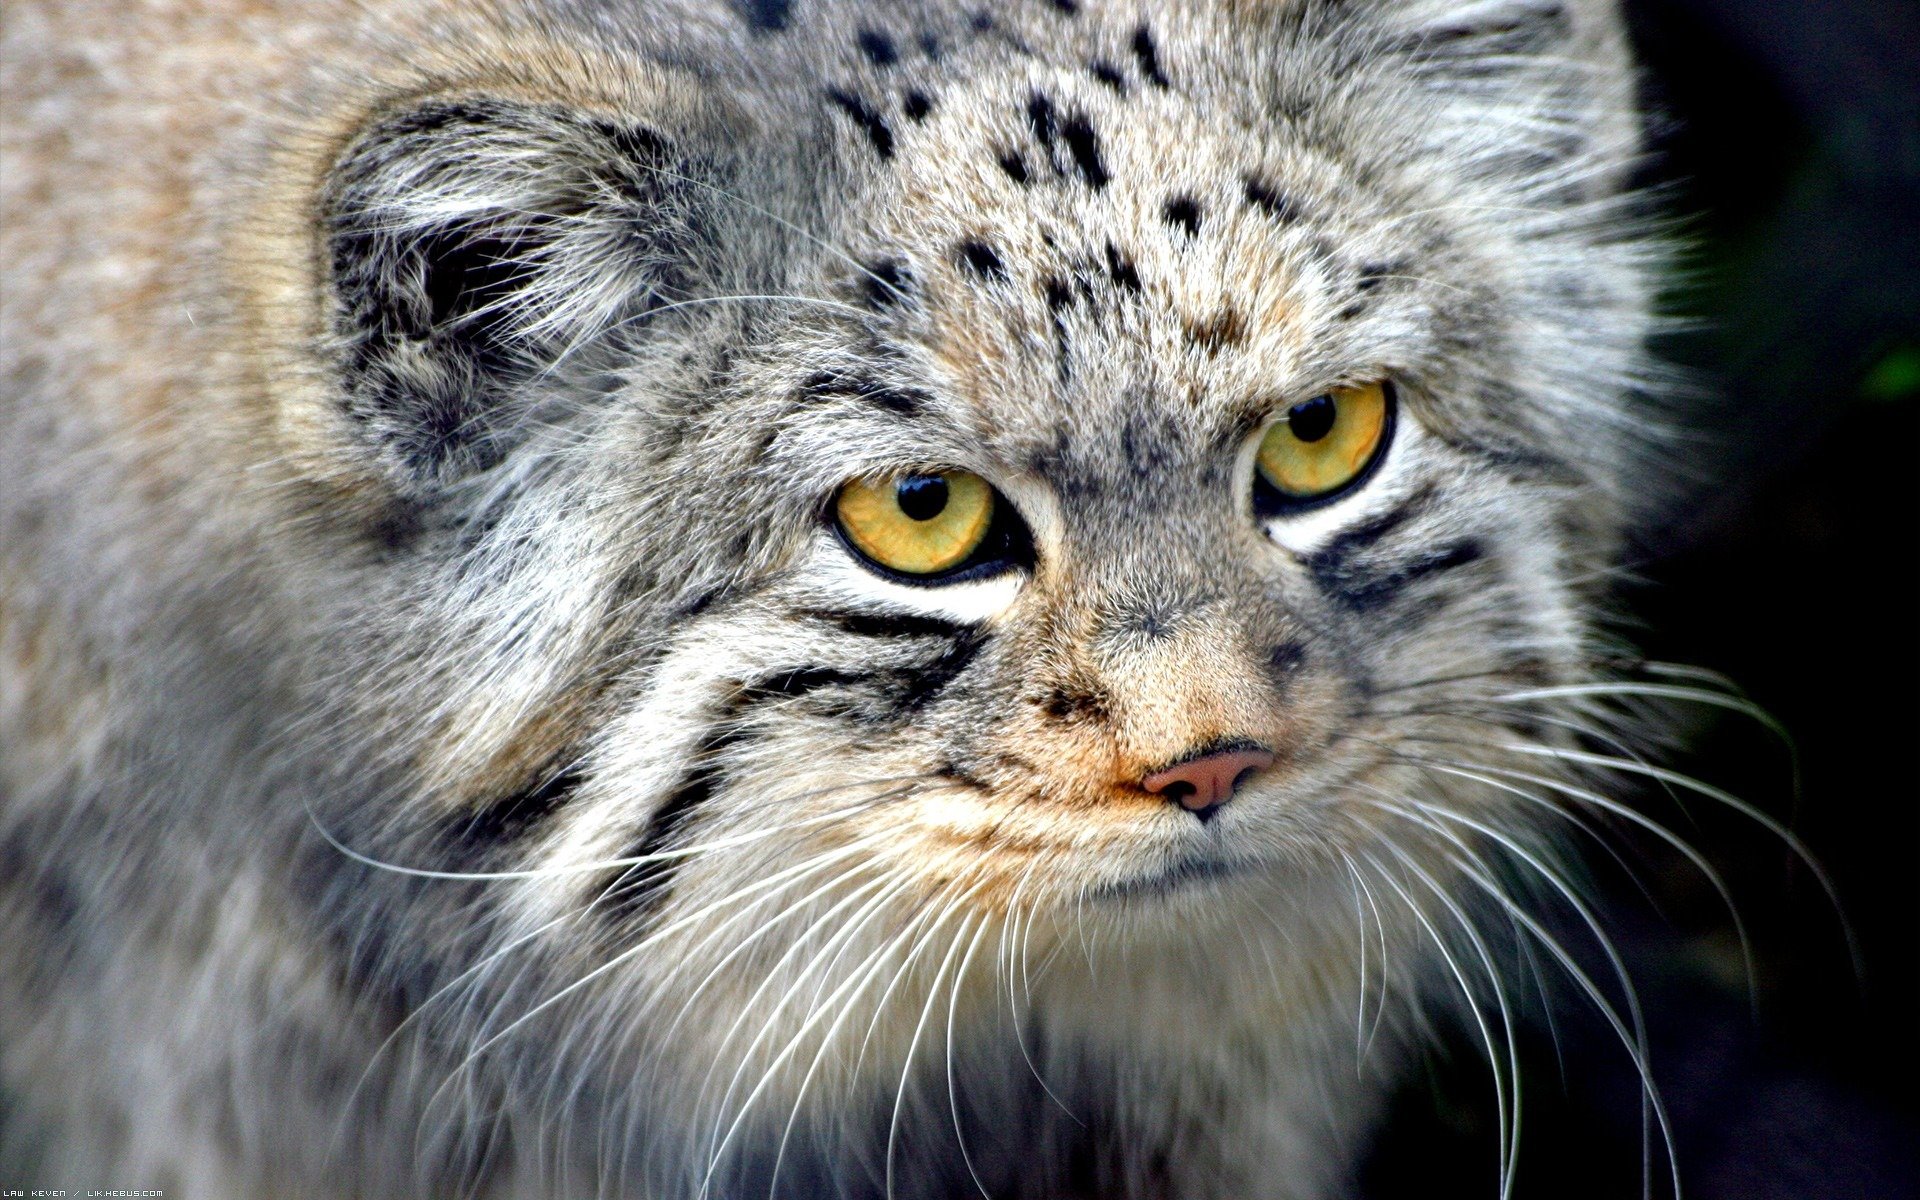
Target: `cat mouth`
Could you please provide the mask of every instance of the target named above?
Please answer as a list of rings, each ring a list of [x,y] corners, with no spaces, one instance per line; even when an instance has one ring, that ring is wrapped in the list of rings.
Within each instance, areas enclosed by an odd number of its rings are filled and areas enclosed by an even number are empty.
[[[1123,901],[1141,898],[1162,897],[1215,885],[1243,874],[1246,868],[1242,865],[1216,858],[1188,855],[1152,871],[1092,889],[1088,892],[1089,898],[1098,901]]]

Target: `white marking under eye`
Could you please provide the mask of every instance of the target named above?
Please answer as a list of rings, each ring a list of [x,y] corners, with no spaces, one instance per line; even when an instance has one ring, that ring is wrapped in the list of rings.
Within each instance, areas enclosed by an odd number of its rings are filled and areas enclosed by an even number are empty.
[[[823,607],[872,611],[888,611],[933,616],[961,623],[979,623],[1000,614],[1013,602],[1027,576],[1023,570],[1009,570],[981,579],[949,584],[913,585],[887,579],[854,560],[844,545],[830,533],[822,532],[815,540],[809,559],[794,581],[795,590],[816,600]]]
[[[1377,470],[1360,487],[1333,502],[1297,513],[1266,518],[1261,524],[1269,539],[1297,556],[1309,555],[1341,532],[1391,507],[1411,491],[1414,462],[1419,458],[1422,434],[1403,408],[1398,415],[1394,435]],[[1249,472],[1254,469],[1249,456]]]

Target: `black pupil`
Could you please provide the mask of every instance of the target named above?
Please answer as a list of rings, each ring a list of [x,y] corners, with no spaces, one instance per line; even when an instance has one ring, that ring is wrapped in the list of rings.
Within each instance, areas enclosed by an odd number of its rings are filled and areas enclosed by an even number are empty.
[[[939,515],[948,503],[949,485],[943,476],[915,475],[901,480],[896,486],[896,500],[902,512],[914,521],[928,521]]]
[[[1323,438],[1333,429],[1337,416],[1336,404],[1331,396],[1322,395],[1293,406],[1288,412],[1288,426],[1293,435],[1302,442],[1314,442]]]

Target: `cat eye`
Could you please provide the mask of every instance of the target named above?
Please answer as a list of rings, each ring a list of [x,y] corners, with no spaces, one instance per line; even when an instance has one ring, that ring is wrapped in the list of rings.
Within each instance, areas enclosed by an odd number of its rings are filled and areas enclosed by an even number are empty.
[[[1331,499],[1359,483],[1380,460],[1391,430],[1394,404],[1391,387],[1385,381],[1338,388],[1293,405],[1265,434],[1257,450],[1255,479],[1256,507],[1268,513]]]
[[[1011,517],[989,483],[971,472],[953,470],[915,473],[851,481],[842,487],[834,503],[835,521],[844,539],[860,556],[883,571],[923,582],[949,582],[977,567],[992,568],[1008,561],[1017,519]]]

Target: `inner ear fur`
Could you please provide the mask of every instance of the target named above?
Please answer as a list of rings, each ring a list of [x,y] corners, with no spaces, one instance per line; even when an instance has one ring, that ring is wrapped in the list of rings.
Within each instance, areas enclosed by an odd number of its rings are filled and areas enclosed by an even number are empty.
[[[710,213],[724,168],[708,131],[678,113],[469,87],[422,95],[380,111],[350,139],[324,179],[319,208],[329,361],[350,437],[400,491],[422,496],[501,461],[529,423],[557,418],[565,406],[584,403],[584,381],[604,366],[614,330],[630,331],[647,311],[697,293],[715,253]]]

